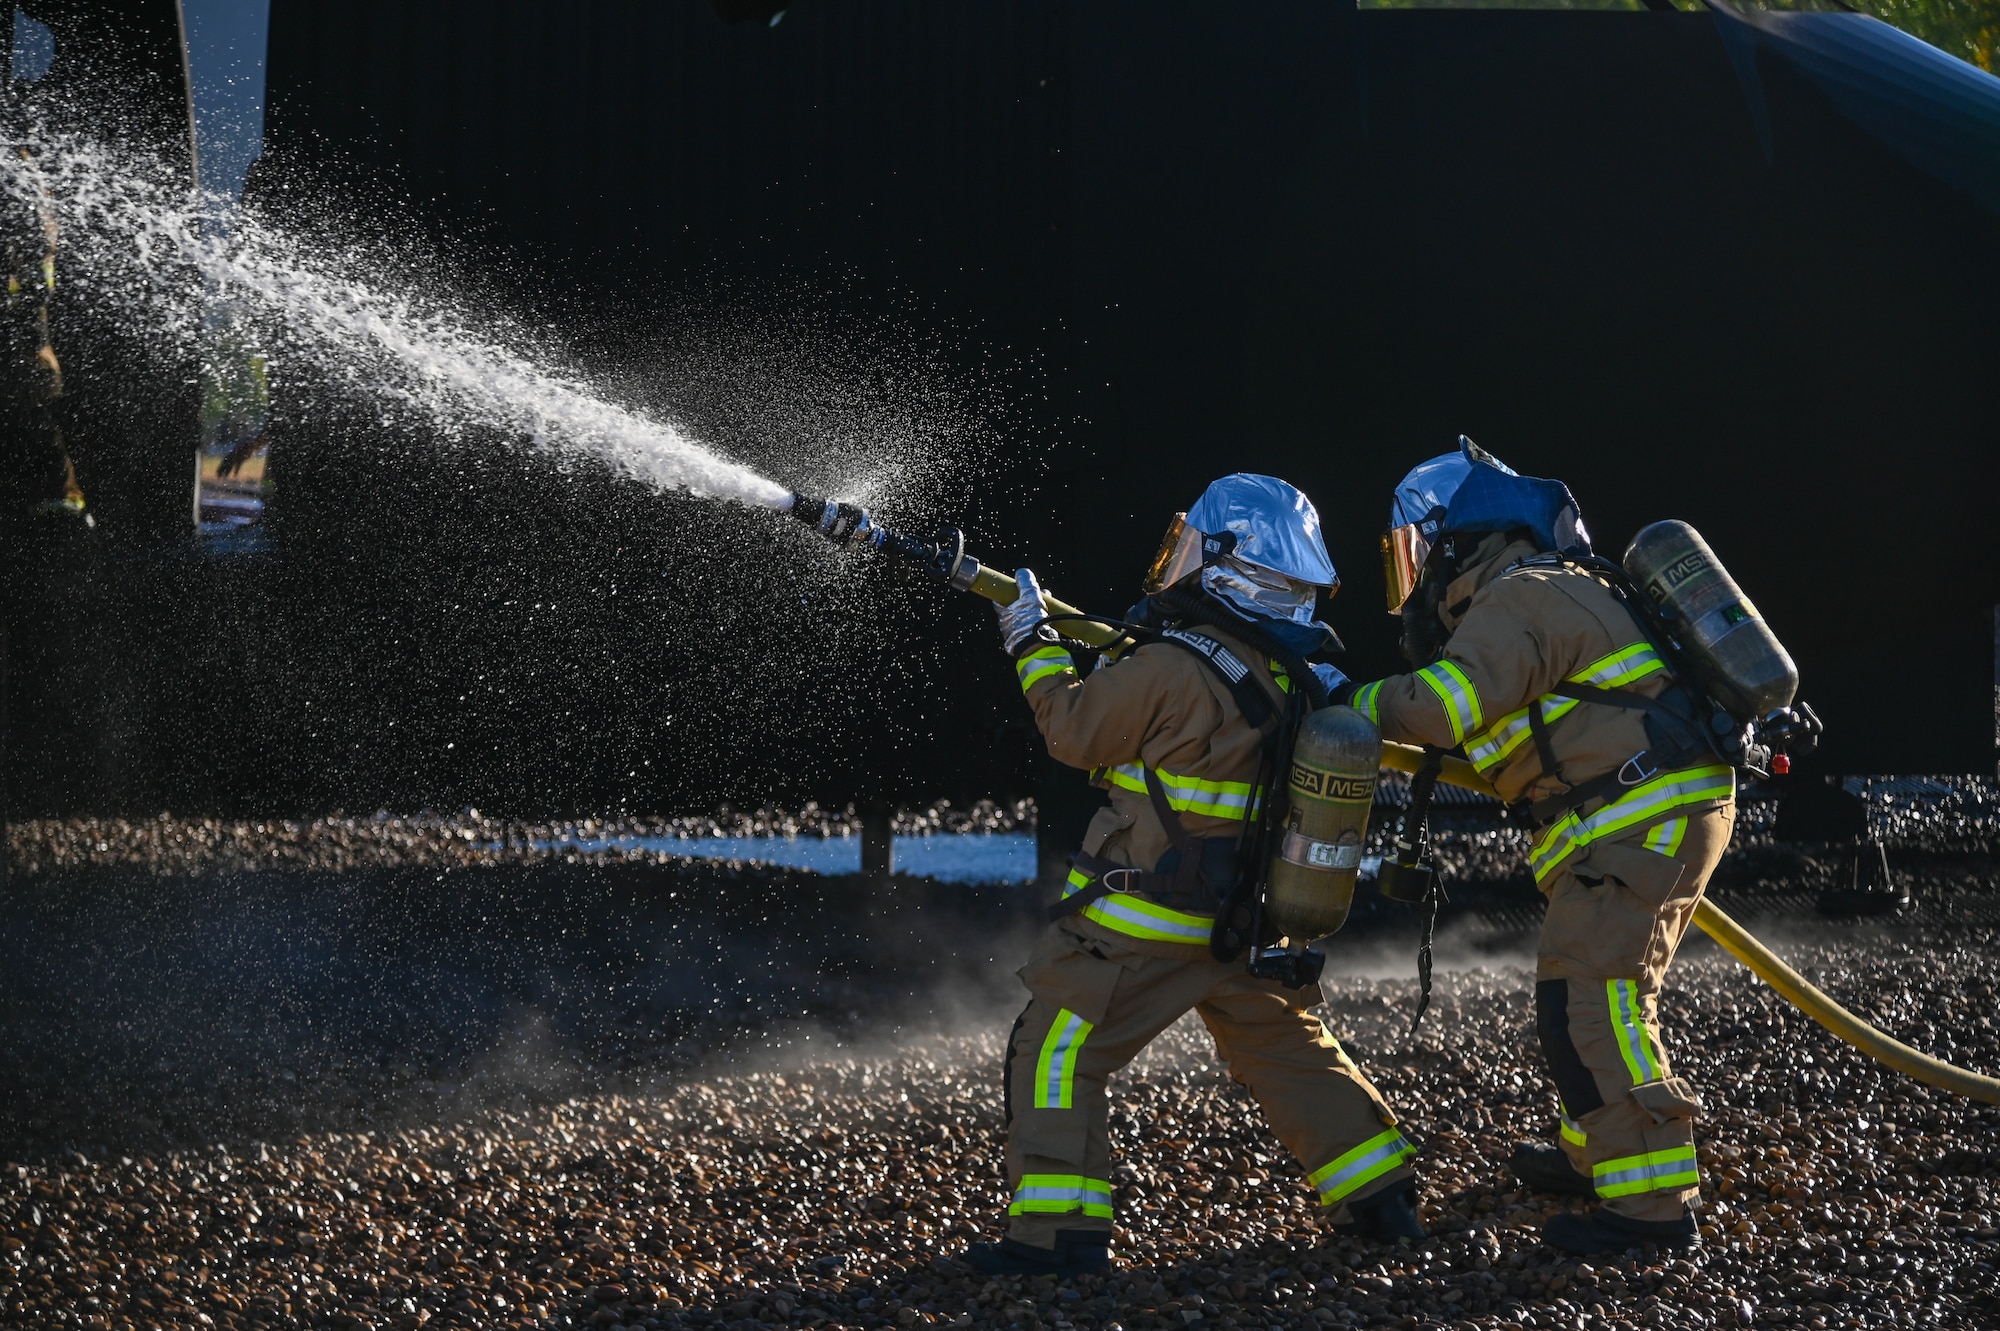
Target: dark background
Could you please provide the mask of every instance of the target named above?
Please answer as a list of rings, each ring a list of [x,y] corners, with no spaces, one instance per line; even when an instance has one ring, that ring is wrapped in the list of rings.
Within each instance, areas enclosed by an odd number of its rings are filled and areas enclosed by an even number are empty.
[[[1992,375],[2000,339],[1982,290],[2000,223],[1869,139],[1778,61],[1763,62],[1776,148],[1769,160],[1706,14],[1348,11],[1332,5],[800,3],[776,26],[722,24],[706,4],[276,0],[270,50],[269,152],[251,180],[254,206],[312,210],[316,195],[414,233],[490,276],[490,298],[563,336],[580,362],[786,482],[840,488],[879,452],[910,480],[866,496],[894,523],[962,522],[989,563],[1031,562],[1065,599],[1122,610],[1165,521],[1216,475],[1243,468],[1285,475],[1318,500],[1347,589],[1335,609],[1357,676],[1397,666],[1374,553],[1389,484],[1464,431],[1523,471],[1567,479],[1607,552],[1649,520],[1676,515],[1700,527],[1787,643],[1830,730],[1825,771],[1990,771],[1993,761]],[[109,681],[148,681],[105,742],[97,686],[76,684],[64,712],[14,696],[13,810],[281,809],[474,804],[506,812],[690,809],[724,800],[1041,794],[1048,810],[1073,809],[1081,781],[1042,766],[982,606],[817,548],[787,523],[524,460],[501,440],[441,444],[279,367],[274,555],[210,564],[117,534],[62,566],[127,630],[87,663]]]

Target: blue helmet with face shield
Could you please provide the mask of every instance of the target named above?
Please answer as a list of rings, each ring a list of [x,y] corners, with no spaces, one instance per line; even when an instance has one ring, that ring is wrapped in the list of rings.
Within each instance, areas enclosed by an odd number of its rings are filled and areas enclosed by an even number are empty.
[[[1589,539],[1569,487],[1559,481],[1520,475],[1462,435],[1458,451],[1429,459],[1411,471],[1397,486],[1392,498],[1389,525],[1382,547],[1390,612],[1399,611],[1415,588],[1421,571],[1438,541],[1446,535],[1527,530],[1540,549],[1550,551],[1589,550]]]
[[[1318,589],[1335,590],[1339,580],[1325,545],[1316,508],[1300,490],[1275,477],[1240,472],[1214,481],[1170,531],[1146,581],[1149,593],[1174,584],[1199,569],[1203,588],[1251,616],[1311,623]]]

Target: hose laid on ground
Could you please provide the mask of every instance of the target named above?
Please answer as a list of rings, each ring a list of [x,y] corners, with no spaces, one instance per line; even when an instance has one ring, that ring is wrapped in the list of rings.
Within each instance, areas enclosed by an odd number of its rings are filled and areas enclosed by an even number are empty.
[[[1717,943],[1791,1003],[1851,1046],[1893,1069],[1928,1084],[1984,1103],[2000,1104],[2000,1080],[1950,1064],[1900,1042],[1843,1007],[1786,964],[1726,913],[1704,898],[1697,906],[1693,921]],[[1493,786],[1465,759],[1445,758],[1440,780],[1498,798]],[[1413,774],[1423,764],[1423,749],[1385,741],[1381,764],[1383,768]]]
[[[1987,1104],[2000,1104],[2000,1080],[1944,1062],[1896,1040],[1844,1008],[1779,959],[1732,918],[1705,899],[1697,905],[1694,921],[1727,951],[1763,979],[1782,996],[1853,1047],[1896,1070],[1928,1084]]]

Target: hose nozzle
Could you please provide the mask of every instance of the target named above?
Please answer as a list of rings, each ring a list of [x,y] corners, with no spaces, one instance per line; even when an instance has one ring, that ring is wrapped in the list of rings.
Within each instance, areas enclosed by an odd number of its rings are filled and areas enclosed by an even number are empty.
[[[876,526],[868,509],[843,501],[813,498],[800,494],[794,494],[790,512],[796,519],[818,530],[830,540],[838,544],[852,540],[871,545],[880,544],[882,529]]]

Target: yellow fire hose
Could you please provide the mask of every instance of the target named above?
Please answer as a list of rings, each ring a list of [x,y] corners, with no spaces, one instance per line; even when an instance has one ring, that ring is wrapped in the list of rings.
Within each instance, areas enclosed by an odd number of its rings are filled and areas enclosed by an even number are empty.
[[[1941,1061],[1895,1039],[1843,1007],[1796,972],[1723,911],[1704,898],[1697,906],[1693,921],[1716,942],[1790,1002],[1851,1046],[1892,1068],[1925,1083],[1989,1104],[2000,1104],[2000,1080]],[[1015,579],[980,565],[971,576],[968,589],[995,602],[1010,603],[1019,595]],[[1497,798],[1494,786],[1465,759],[1445,757],[1439,780]],[[1381,767],[1414,775],[1425,760],[1422,748],[1385,741]],[[1122,635],[1118,631],[1084,620],[1069,620],[1060,625],[1064,635],[1099,647],[1115,644]],[[1080,613],[1052,597],[1047,600],[1053,614],[1064,615]]]

